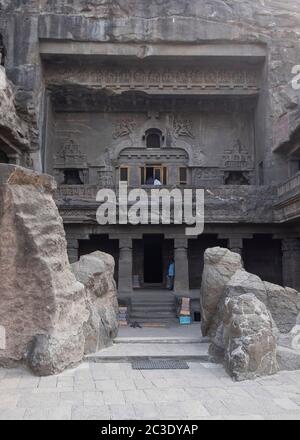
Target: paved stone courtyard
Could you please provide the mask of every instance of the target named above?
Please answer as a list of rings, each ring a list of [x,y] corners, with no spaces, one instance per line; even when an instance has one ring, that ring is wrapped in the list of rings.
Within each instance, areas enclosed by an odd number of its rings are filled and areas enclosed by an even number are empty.
[[[176,370],[136,371],[131,369],[131,365],[126,363],[85,363],[78,367],[55,376],[39,378],[24,369],[0,370],[0,419],[55,419],[72,420],[143,419],[269,419],[300,419],[300,371],[292,372],[283,372],[271,377],[236,384],[227,376],[222,367],[208,363],[190,363],[190,370]]]

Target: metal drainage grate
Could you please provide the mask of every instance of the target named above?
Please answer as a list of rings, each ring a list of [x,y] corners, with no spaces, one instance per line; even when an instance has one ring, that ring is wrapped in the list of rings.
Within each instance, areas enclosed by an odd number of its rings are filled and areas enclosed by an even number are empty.
[[[147,360],[142,360],[134,361],[131,363],[133,371],[134,370],[148,370],[177,369],[189,369],[187,362],[179,360],[158,360],[151,359]]]

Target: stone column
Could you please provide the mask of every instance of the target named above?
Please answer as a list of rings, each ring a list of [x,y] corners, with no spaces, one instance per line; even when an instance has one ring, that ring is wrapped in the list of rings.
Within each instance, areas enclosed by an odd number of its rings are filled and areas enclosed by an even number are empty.
[[[228,248],[233,252],[237,253],[242,256],[243,246],[243,238],[239,237],[229,237],[228,240]]]
[[[78,239],[67,239],[67,250],[70,264],[71,264],[78,261],[79,257],[79,243]]]
[[[284,286],[290,287],[300,291],[300,240],[296,238],[287,238],[282,240],[282,249],[283,255],[282,259],[283,271],[283,280]]]
[[[179,238],[174,240],[174,244],[175,250],[174,254],[175,258],[175,276],[174,291],[177,295],[184,296],[189,293],[189,277],[188,254],[188,240],[185,238]]]
[[[132,295],[133,286],[132,277],[133,279],[132,270],[132,239],[123,238],[119,240],[119,267],[118,286],[118,290],[121,294]]]

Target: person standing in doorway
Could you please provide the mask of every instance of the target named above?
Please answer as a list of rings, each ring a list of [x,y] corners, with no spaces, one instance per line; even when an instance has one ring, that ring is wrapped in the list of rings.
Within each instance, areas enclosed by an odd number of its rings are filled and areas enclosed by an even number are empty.
[[[173,290],[174,286],[175,270],[175,263],[173,258],[170,258],[168,269],[167,282],[167,286],[168,290]]]

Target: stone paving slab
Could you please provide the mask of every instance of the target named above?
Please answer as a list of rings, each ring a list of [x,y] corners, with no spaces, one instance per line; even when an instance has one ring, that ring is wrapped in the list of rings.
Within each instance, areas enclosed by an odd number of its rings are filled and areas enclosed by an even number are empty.
[[[209,363],[191,362],[189,370],[138,371],[138,376],[132,376],[133,371],[129,363],[86,363],[53,377],[39,378],[32,375],[28,370],[22,369],[5,370],[0,368],[0,420],[132,420],[138,419],[145,420],[188,419],[208,420],[300,420],[300,372],[281,372],[271,377],[261,378],[254,381],[234,382],[227,375],[222,366]]]

